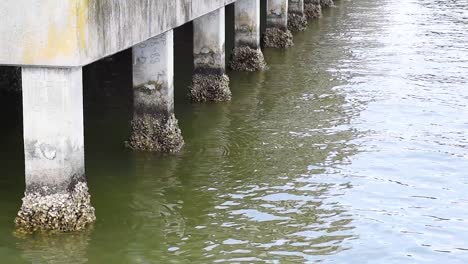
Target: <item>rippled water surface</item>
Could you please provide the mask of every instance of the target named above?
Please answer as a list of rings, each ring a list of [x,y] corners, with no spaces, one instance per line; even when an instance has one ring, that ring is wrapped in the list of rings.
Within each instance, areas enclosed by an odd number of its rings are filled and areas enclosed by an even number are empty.
[[[131,72],[125,56],[90,67],[85,71],[86,95],[85,106],[87,175],[98,220],[92,230],[86,233],[66,235],[23,237],[14,236],[12,221],[19,207],[24,187],[20,112],[14,114],[14,98],[3,98],[1,138],[0,217],[0,254],[2,263],[209,263],[216,262],[279,263],[468,263],[468,1],[408,0],[340,0],[336,7],[325,12],[323,18],[310,24],[306,32],[295,35],[295,47],[286,51],[264,50],[270,69],[265,72],[250,74],[230,73],[233,102],[225,104],[191,105],[184,97],[186,85],[190,79],[186,44],[180,40],[176,49],[176,112],[187,144],[183,152],[176,156],[127,152],[121,146],[128,133],[128,121],[131,116],[129,92],[122,88],[119,99],[109,96],[121,87],[131,86],[128,76]]]

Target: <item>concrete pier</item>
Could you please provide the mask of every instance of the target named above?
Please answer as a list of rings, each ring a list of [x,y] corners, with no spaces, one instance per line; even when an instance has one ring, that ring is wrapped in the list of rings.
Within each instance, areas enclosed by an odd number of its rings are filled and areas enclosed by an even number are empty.
[[[192,101],[199,102],[212,102],[229,101],[231,98],[231,92],[229,88],[229,78],[225,72],[225,10],[224,7],[199,18],[195,19],[193,23],[194,39],[194,71],[190,93]]]
[[[265,68],[266,64],[263,54],[260,48],[260,0],[238,0],[235,4],[235,46],[230,63],[230,68],[237,71],[257,71]]]
[[[308,20],[315,19],[321,17],[322,11],[321,4],[321,0],[304,0],[304,12]]]
[[[100,1],[78,0],[69,1],[51,0],[0,0],[0,16],[5,18],[0,25],[0,65],[8,68],[0,68],[0,86],[7,87],[8,92],[22,90],[23,98],[25,168],[26,187],[25,196],[15,222],[19,229],[30,231],[46,230],[71,231],[83,230],[95,220],[95,212],[91,204],[85,174],[84,153],[82,68],[89,64],[131,48],[133,56],[133,79],[134,111],[131,126],[132,131],[126,146],[133,150],[176,153],[185,145],[174,112],[174,56],[173,29],[193,21],[193,42],[194,70],[189,93],[193,102],[218,102],[232,100],[225,62],[225,6],[235,3],[235,44],[229,68],[239,71],[258,71],[267,66],[259,44],[262,40],[264,47],[285,48],[293,45],[291,30],[303,30],[307,22],[305,18],[316,18],[320,16],[322,7],[333,6],[333,0],[204,0],[150,1],[104,0]],[[266,30],[260,31],[261,11],[266,11]],[[263,3],[259,1],[266,1],[266,10],[260,10]]]
[[[307,26],[307,19],[304,12],[304,0],[289,0],[288,5],[288,29],[294,32],[301,31],[305,30]]]
[[[82,82],[82,68],[42,68],[24,67],[22,71],[23,108],[26,190],[22,206],[15,221],[18,228],[28,231],[47,230],[73,231],[82,230],[95,220],[94,209],[91,205],[85,176],[84,153],[84,136]]]
[[[131,126],[132,130],[130,138],[126,143],[127,147],[133,150],[167,152],[172,153],[180,151],[184,143],[177,121],[174,114],[174,56],[173,29],[132,47],[133,61],[133,83],[134,105],[134,115]]]
[[[265,47],[280,48],[285,48],[293,46],[293,37],[288,27],[288,0],[267,0],[267,25],[265,33],[264,31],[263,42]]]

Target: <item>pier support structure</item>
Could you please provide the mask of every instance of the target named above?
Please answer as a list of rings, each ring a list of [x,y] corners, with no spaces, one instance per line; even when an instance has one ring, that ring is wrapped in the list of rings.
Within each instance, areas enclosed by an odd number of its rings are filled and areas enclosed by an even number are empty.
[[[308,20],[315,19],[321,17],[322,11],[321,4],[321,0],[304,0],[304,12]]]
[[[307,26],[307,19],[304,13],[304,0],[289,0],[288,7],[288,29],[294,32],[301,31],[305,30]]]
[[[263,54],[260,48],[260,0],[238,0],[235,4],[235,47],[233,51],[231,60],[229,65],[231,69],[238,71],[257,71],[265,68],[266,64]]]
[[[225,72],[225,9],[224,7],[193,20],[194,42],[193,50],[194,54],[194,70],[190,95],[193,102],[212,102],[229,101],[231,98],[231,92],[229,88],[229,78]]]
[[[83,229],[95,220],[94,208],[91,206],[85,174],[84,155],[84,141],[82,72],[82,68],[53,68],[27,67],[22,69],[23,118],[24,126],[24,142],[26,185],[25,197],[15,222],[18,229],[30,232],[42,230],[77,231]]]
[[[285,48],[293,46],[293,37],[291,33],[288,28],[288,0],[267,0],[267,27],[263,37],[263,42],[265,47],[280,48]]]
[[[131,126],[131,135],[129,141],[125,144],[132,150],[165,152],[172,153],[180,151],[184,143],[177,121],[174,114],[174,49],[173,30],[168,31],[141,43],[132,48],[133,58],[133,83],[134,105],[134,114]]]

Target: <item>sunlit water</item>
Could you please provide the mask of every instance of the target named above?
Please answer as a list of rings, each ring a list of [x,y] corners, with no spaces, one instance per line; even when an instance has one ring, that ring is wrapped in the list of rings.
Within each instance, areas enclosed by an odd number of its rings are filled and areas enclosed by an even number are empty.
[[[117,59],[89,67],[85,72],[86,170],[98,219],[93,229],[85,233],[49,236],[19,237],[13,235],[13,219],[19,207],[24,187],[20,109],[13,98],[2,98],[2,104],[0,202],[0,263],[210,263],[214,262],[279,263],[468,263],[468,1],[406,0],[341,0],[318,21],[312,23],[306,32],[295,35],[295,47],[286,51],[266,50],[265,55],[270,66],[267,72],[251,74],[230,73],[233,102],[225,104],[192,105],[184,98],[186,85],[190,80],[189,68],[180,54],[176,58],[177,115],[187,144],[179,155],[129,153],[121,146],[128,134],[128,122],[131,115],[129,65]],[[178,43],[180,51],[190,54],[190,48]],[[108,95],[120,90],[120,100]]]

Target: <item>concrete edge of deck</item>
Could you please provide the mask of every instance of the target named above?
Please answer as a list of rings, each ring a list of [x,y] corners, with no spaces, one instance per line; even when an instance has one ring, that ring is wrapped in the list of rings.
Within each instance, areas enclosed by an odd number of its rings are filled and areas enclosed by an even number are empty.
[[[0,2],[0,16],[10,18],[0,23],[0,35],[2,39],[0,43],[0,65],[19,66],[25,65],[47,67],[78,67],[83,66],[131,47],[153,37],[189,22],[195,19],[234,2],[236,0],[174,0],[170,1],[160,0],[151,1],[141,0],[127,1],[111,0],[72,0],[68,1],[56,0],[5,0]]]

